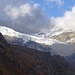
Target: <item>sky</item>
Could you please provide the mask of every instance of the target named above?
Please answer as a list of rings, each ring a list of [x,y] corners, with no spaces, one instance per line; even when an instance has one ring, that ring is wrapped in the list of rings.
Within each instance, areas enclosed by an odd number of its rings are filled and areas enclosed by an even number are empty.
[[[52,25],[57,25],[62,27],[66,26],[64,27],[68,27],[74,30],[75,30],[75,20],[74,22],[75,18],[75,0],[0,0],[0,20],[7,21],[5,22],[10,22],[11,24],[4,25],[10,27],[17,31],[28,34],[32,34],[42,32],[44,32],[50,29]]]

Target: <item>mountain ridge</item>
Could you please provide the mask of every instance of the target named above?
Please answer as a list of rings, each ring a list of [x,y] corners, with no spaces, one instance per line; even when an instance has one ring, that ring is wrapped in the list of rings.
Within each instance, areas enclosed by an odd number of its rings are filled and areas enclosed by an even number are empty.
[[[75,41],[71,42],[70,43],[67,39],[67,42],[61,41],[59,39],[54,38],[53,39],[54,36],[53,36],[49,38],[50,37],[45,38],[47,37],[43,37],[37,36],[39,37],[30,35],[27,34],[23,34],[15,31],[13,29],[2,26],[0,26],[0,32],[3,33],[3,34],[5,38],[9,43],[14,44],[21,45],[22,46],[26,44],[24,43],[27,43],[29,41],[33,41],[33,43],[29,42],[31,43],[31,45],[29,44],[25,45],[28,47],[28,45],[31,49],[31,47],[39,50],[43,51],[42,49],[47,49],[45,50],[44,51],[48,50],[47,51],[51,50],[50,51],[52,55],[55,54],[53,55],[57,54],[55,55],[67,56],[72,54],[75,53],[75,44],[73,42]],[[64,38],[63,39],[67,36],[70,37],[71,40],[72,35],[68,34],[72,32],[69,31],[67,34],[67,32],[63,35],[62,34],[64,33],[58,34],[60,35],[56,35],[55,36],[57,36],[57,38],[59,37],[58,36],[61,38],[60,39],[62,38],[60,36],[61,34]],[[12,33],[13,36],[11,36]],[[34,43],[35,41],[35,45]],[[74,35],[75,37],[75,34]],[[65,34],[65,37],[64,36]],[[49,47],[49,50],[48,49]]]
[[[26,42],[29,40],[35,41],[35,42],[49,45],[55,43],[59,42],[57,40],[49,39],[50,40],[47,39],[34,36],[30,35],[17,32],[10,28],[4,26],[0,26],[0,32],[4,35],[12,36],[13,37],[17,37],[21,38]]]

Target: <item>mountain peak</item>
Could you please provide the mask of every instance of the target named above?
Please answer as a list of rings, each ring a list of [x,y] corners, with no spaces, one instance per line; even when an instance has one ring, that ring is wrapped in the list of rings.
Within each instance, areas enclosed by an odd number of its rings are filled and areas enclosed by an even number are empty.
[[[0,32],[4,35],[17,36],[18,36],[17,33],[17,32],[10,28],[4,26],[0,26]]]
[[[22,38],[24,41],[24,43],[30,40],[35,42],[47,45],[51,45],[55,43],[60,43],[56,40],[43,38],[44,37],[38,37],[30,35],[17,32],[14,30],[10,28],[4,26],[0,26],[0,31],[5,37],[5,35],[13,37]]]

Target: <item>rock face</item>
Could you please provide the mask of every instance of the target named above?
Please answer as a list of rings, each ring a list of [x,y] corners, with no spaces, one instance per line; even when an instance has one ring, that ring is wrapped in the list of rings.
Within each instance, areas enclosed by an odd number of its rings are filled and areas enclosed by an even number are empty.
[[[36,49],[41,51],[50,52],[52,50],[50,46],[48,45],[46,45],[34,42],[34,41],[29,40],[29,41],[24,44],[24,46],[28,47],[29,48]]]
[[[0,32],[0,41],[4,43],[6,43],[7,42],[2,34]]]
[[[0,47],[0,75],[75,75],[75,70],[71,67],[70,66],[65,60],[64,57],[61,57],[57,55],[51,56],[49,52],[43,52],[33,49],[28,48],[26,47],[14,45],[7,44],[7,43],[1,34],[0,35],[0,44],[1,42]]]
[[[21,47],[24,43],[24,40],[21,38],[19,38],[15,36],[12,37],[7,35],[4,35],[4,36],[8,43],[12,44],[21,45]]]
[[[51,37],[51,38],[64,42],[70,42],[68,43],[72,42],[70,43],[75,43],[75,40],[74,41],[70,41],[74,38],[75,39],[75,32],[67,32],[63,33],[59,35],[55,35]]]

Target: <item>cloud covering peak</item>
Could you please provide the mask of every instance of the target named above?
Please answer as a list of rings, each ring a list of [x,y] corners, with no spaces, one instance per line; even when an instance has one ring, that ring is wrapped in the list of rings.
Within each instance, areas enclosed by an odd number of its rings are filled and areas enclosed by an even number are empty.
[[[51,20],[51,23],[52,25],[60,27],[64,29],[68,29],[74,31],[75,31],[75,6],[73,6],[71,11],[66,11],[62,17],[60,17],[54,18],[54,16]]]

